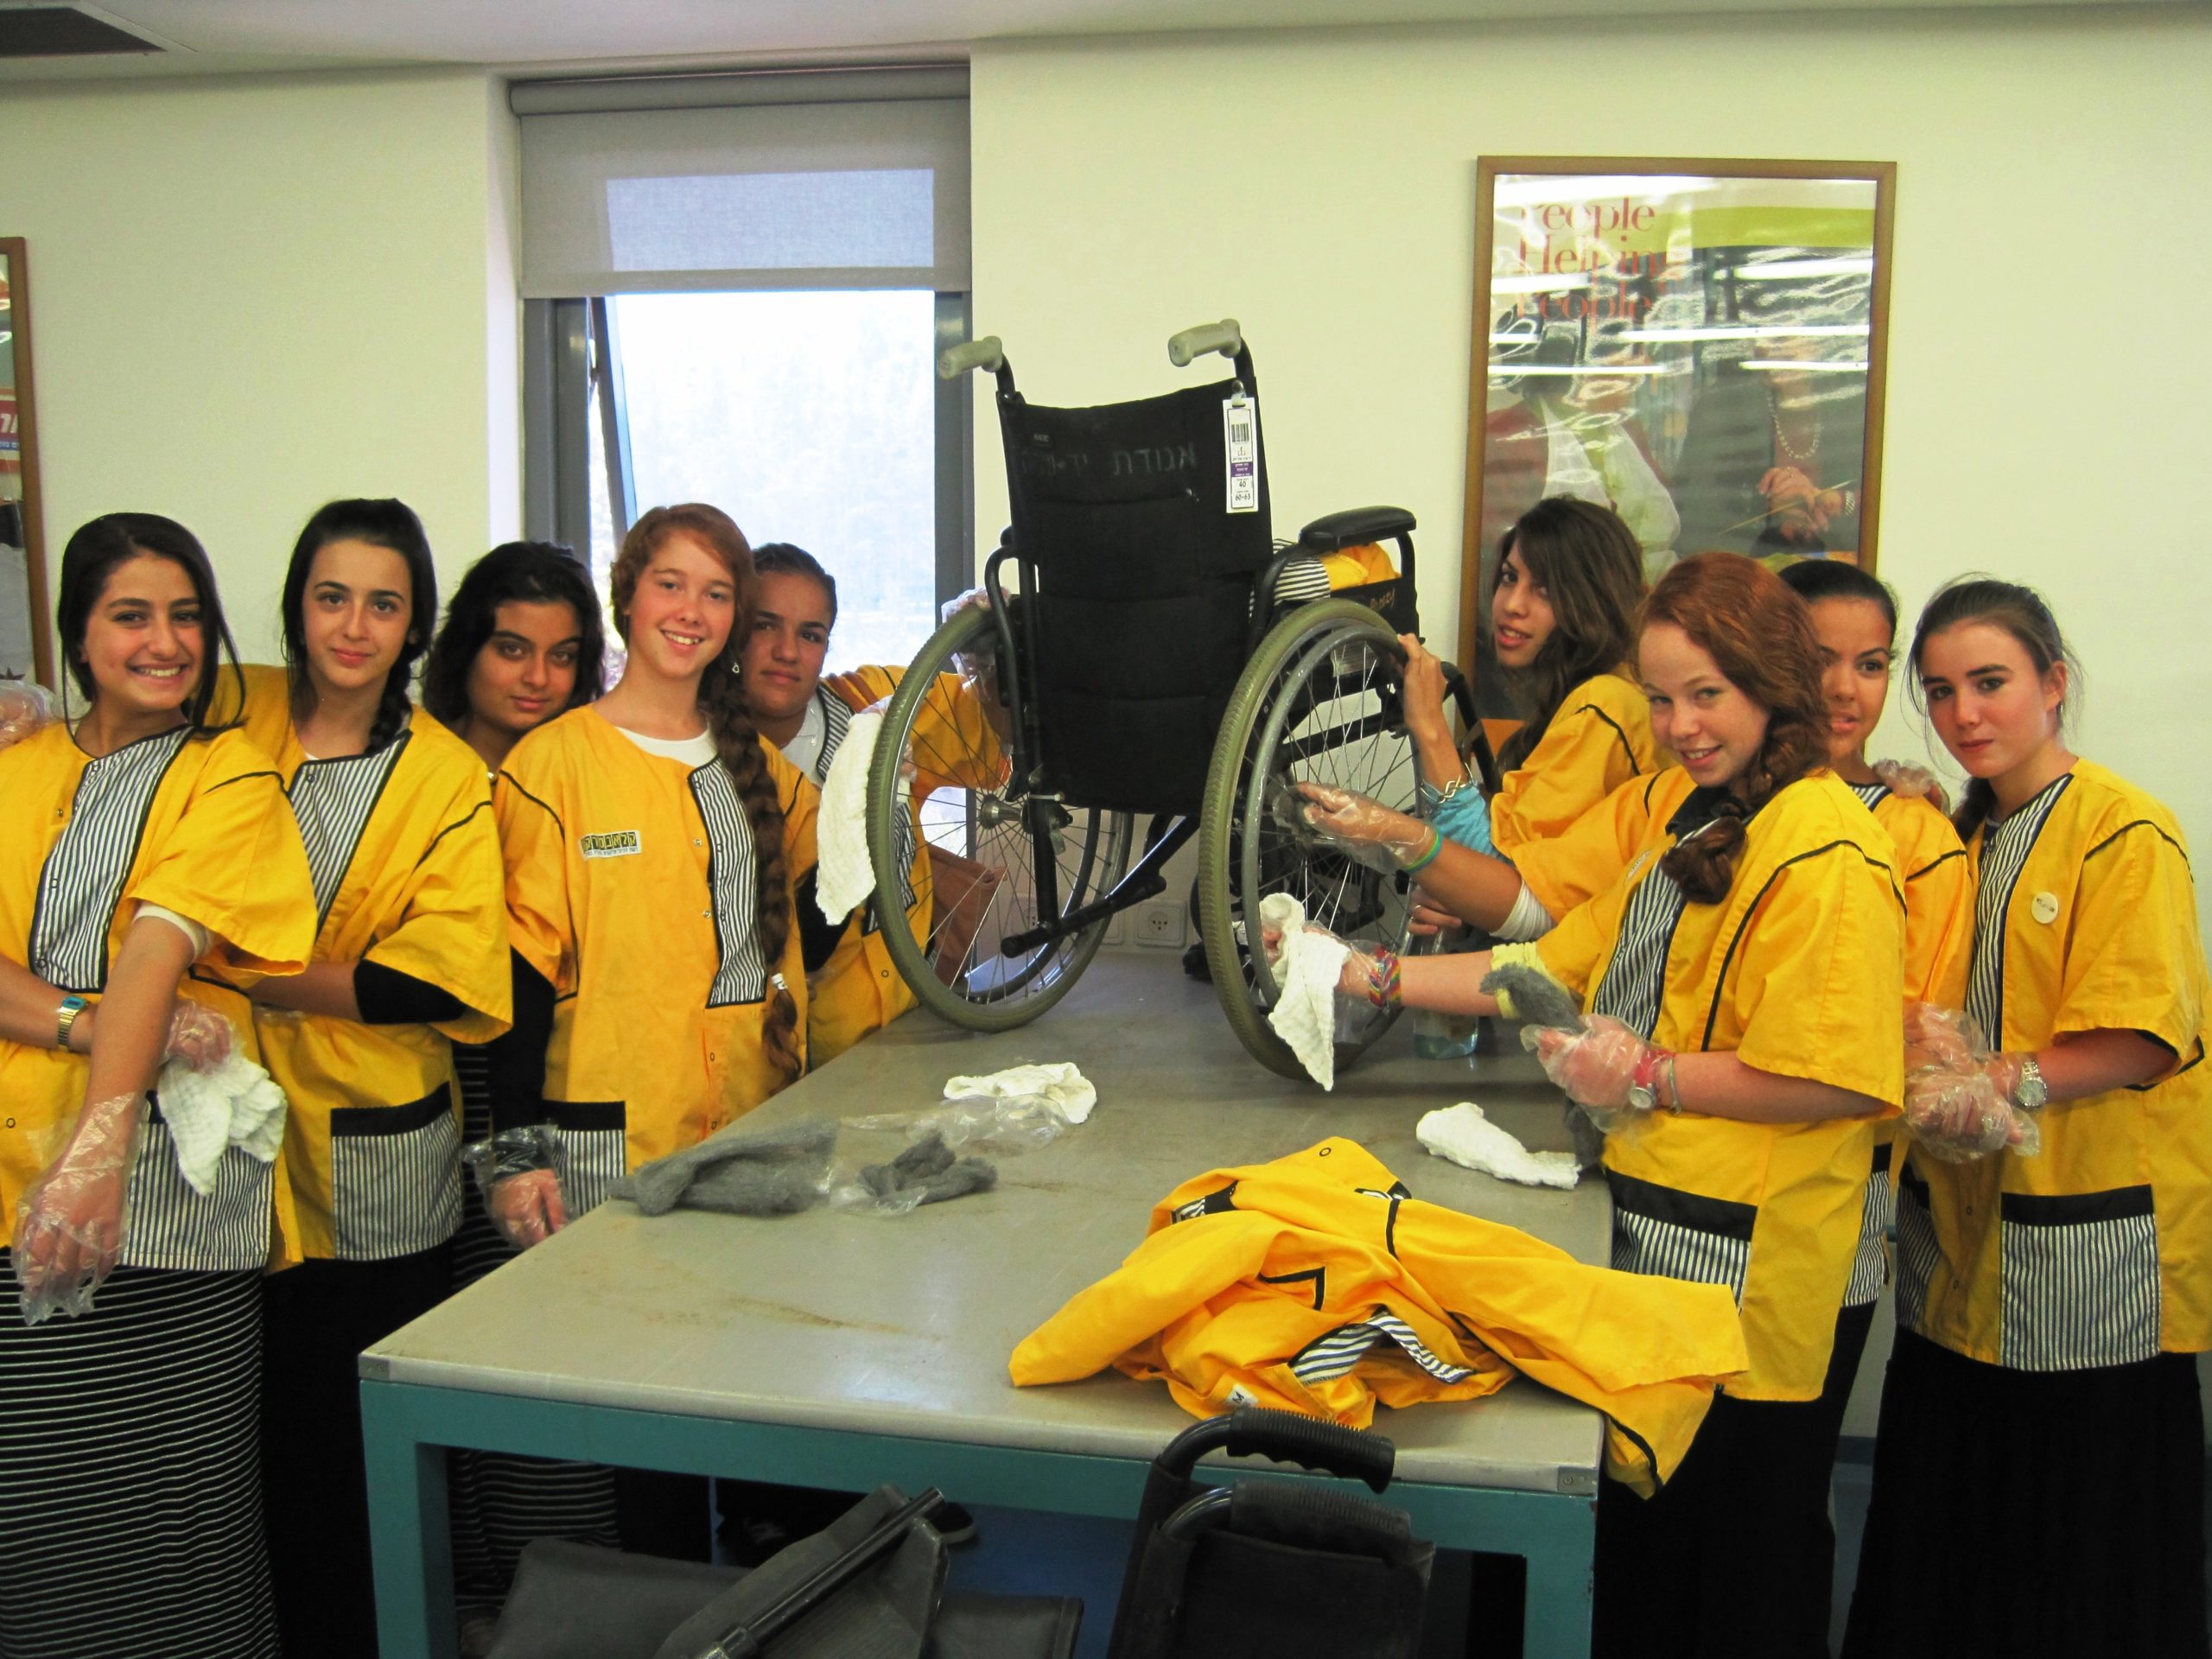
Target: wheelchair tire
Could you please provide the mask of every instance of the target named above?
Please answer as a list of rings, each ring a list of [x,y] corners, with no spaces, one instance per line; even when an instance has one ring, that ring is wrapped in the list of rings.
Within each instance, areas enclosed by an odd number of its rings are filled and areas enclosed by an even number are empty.
[[[1056,917],[1096,900],[1114,887],[1128,863],[1134,835],[1133,817],[1010,798],[1003,775],[995,782],[961,732],[959,699],[973,697],[959,678],[957,658],[988,646],[994,622],[988,610],[971,607],[943,626],[922,649],[889,700],[868,779],[866,837],[879,897],[872,904],[892,960],[920,1004],[955,1024],[975,1030],[1009,1030],[1035,1018],[1064,995],[1100,947],[1106,920],[1012,958],[998,952],[998,941],[1036,926],[1034,812],[1051,811],[1057,886]],[[900,781],[900,761],[909,754],[921,770],[940,779],[969,778],[938,790],[921,803],[919,830],[933,868],[974,874],[963,897],[931,889],[929,904],[904,908],[881,900],[912,881],[914,817]]]
[[[1305,904],[1310,919],[1357,943],[1406,947],[1405,879],[1373,872],[1284,828],[1279,795],[1293,779],[1332,783],[1414,811],[1414,760],[1396,702],[1396,674],[1403,658],[1395,636],[1374,610],[1351,601],[1327,600],[1304,606],[1278,622],[1267,634],[1239,677],[1212,753],[1198,837],[1198,890],[1202,933],[1213,984],[1230,1025],[1255,1058],[1283,1077],[1303,1079],[1306,1071],[1267,1022],[1277,990],[1264,959],[1245,940],[1245,918],[1269,892],[1291,892]],[[1394,1009],[1377,1011],[1347,1039],[1340,1030],[1336,1064],[1341,1070],[1378,1039],[1396,1018]],[[1356,734],[1342,745],[1321,741],[1307,728],[1317,709],[1350,703],[1366,710],[1332,731]]]

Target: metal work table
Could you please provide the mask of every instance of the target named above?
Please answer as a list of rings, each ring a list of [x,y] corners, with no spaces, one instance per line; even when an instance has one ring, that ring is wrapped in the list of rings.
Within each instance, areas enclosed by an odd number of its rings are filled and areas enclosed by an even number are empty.
[[[1329,1094],[1270,1075],[1242,1051],[1207,987],[1184,978],[1175,957],[1102,953],[1061,1005],[1024,1029],[983,1036],[913,1013],[760,1108],[760,1116],[855,1116],[931,1104],[948,1078],[1030,1061],[1074,1060],[1100,1090],[1091,1120],[1043,1149],[1001,1160],[996,1190],[891,1219],[823,1209],[772,1220],[682,1212],[649,1221],[626,1203],[611,1203],[370,1350],[360,1361],[384,1659],[448,1659],[455,1651],[443,1448],[463,1446],[848,1490],[936,1484],[966,1503],[1122,1517],[1135,1514],[1145,1465],[1189,1420],[1163,1389],[1110,1372],[1073,1385],[1015,1389],[1006,1370],[1015,1343],[1137,1246],[1156,1199],[1205,1169],[1266,1161],[1336,1134],[1363,1143],[1421,1197],[1518,1227],[1590,1262],[1604,1261],[1610,1213],[1599,1183],[1566,1192],[1516,1187],[1429,1157],[1412,1133],[1422,1111],[1470,1096],[1535,1149],[1567,1147],[1558,1096],[1518,1048],[1467,1065],[1414,1058],[1405,1020]],[[1595,1412],[1521,1378],[1491,1399],[1381,1413],[1376,1427],[1399,1446],[1390,1497],[1440,1545],[1526,1556],[1529,1656],[1587,1654],[1593,1510],[1603,1425]],[[839,1156],[876,1162],[898,1148],[896,1137],[845,1134]]]

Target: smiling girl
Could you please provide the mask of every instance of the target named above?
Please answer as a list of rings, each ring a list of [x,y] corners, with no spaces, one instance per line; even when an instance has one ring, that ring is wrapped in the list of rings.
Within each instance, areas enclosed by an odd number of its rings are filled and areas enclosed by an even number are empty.
[[[284,1162],[297,1205],[299,1266],[266,1281],[264,1424],[269,1512],[280,1626],[288,1651],[372,1656],[374,1618],[355,1361],[359,1352],[450,1294],[448,1243],[461,1218],[460,1123],[450,1044],[486,1041],[505,1027],[510,1001],[502,874],[483,765],[435,721],[417,719],[407,688],[436,614],[432,554],[417,518],[390,499],[333,501],[311,517],[295,544],[282,594],[285,668],[247,671],[245,730],[276,762],[308,853],[318,925],[310,965],[295,977],[255,984],[256,1024],[269,1069],[289,1097]]]
[[[1618,870],[1580,866],[1557,841],[1584,814],[1629,779],[1654,772],[1659,761],[1646,702],[1630,675],[1635,615],[1644,593],[1641,550],[1625,524],[1607,508],[1567,497],[1542,500],[1505,531],[1491,605],[1495,658],[1525,695],[1532,712],[1497,756],[1503,772],[1497,795],[1485,802],[1449,731],[1441,664],[1414,637],[1406,635],[1405,715],[1434,824],[1344,792],[1307,785],[1314,826],[1346,841],[1387,846],[1418,874],[1422,892],[1445,913],[1508,939],[1529,939],[1609,882]]]
[[[1656,584],[1643,614],[1637,664],[1656,738],[1681,764],[1618,791],[1576,827],[1625,874],[1531,946],[1504,947],[1507,958],[1540,967],[1581,1001],[1589,1030],[1541,1035],[1546,1069],[1574,1100],[1616,1117],[1603,1156],[1614,1211],[1613,1267],[1732,1287],[1740,1308],[1750,1365],[1719,1394],[1688,1453],[1651,1500],[1608,1479],[1599,1500],[1595,1653],[1794,1659],[1825,1654],[1831,1556],[1826,1505],[1836,1430],[1820,1404],[1858,1247],[1875,1118],[1897,1104],[1903,1086],[1903,906],[1890,839],[1827,766],[1826,721],[1805,607],[1772,574],[1739,555],[1709,554],[1685,560]],[[1455,957],[1350,958],[1344,985],[1372,1002],[1482,1015],[1499,1009],[1478,988],[1497,952]]]
[[[95,518],[71,537],[60,564],[58,633],[72,683],[89,706],[74,725],[52,724],[0,752],[0,1219],[28,1313],[73,1314],[35,1325],[0,1316],[0,1656],[152,1651],[272,1657],[277,1651],[260,1512],[258,1283],[288,1198],[275,1166],[234,1145],[223,1149],[205,1190],[186,1178],[154,1083],[183,1019],[219,1014],[250,1054],[252,1026],[245,997],[213,976],[296,972],[314,937],[308,868],[270,760],[241,734],[210,721],[224,654],[235,658],[206,553],[182,525],[149,513]]]
[[[2037,1113],[2042,1150],[1949,1161],[1938,1146],[1910,1143],[1898,1199],[1898,1336],[1884,1389],[1872,1493],[1847,1654],[2206,1654],[2202,1411],[2193,1356],[2212,1346],[2212,1069],[2205,1065],[2207,979],[2192,874],[2178,823],[2163,804],[2067,747],[2063,718],[2076,672],[2054,618],[2038,594],[2016,584],[1979,578],[1952,584],[1931,600],[1916,628],[1912,658],[1934,728],[1971,779],[1959,817],[1977,903],[1964,1005],[1996,1052],[1976,1061],[1979,1084],[2012,1111]],[[1964,1551],[1971,1567],[1931,1574],[1930,1562]]]

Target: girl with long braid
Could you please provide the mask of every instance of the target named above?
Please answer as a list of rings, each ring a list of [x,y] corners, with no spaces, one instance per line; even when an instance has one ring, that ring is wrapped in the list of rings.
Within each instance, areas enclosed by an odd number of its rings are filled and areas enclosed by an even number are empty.
[[[486,1042],[505,1028],[511,1002],[502,873],[485,770],[472,749],[411,704],[408,683],[435,627],[437,584],[421,521],[399,500],[352,500],[327,504],[298,536],[282,593],[285,667],[247,669],[242,723],[249,738],[273,760],[306,849],[316,908],[316,942],[303,973],[254,983],[255,1025],[267,1067],[289,1098],[283,1166],[296,1205],[298,1266],[264,1282],[264,1470],[279,1628],[287,1652],[373,1656],[374,1609],[356,1363],[359,1351],[442,1301],[453,1288],[448,1245],[461,1217],[461,1112],[451,1045]]]
[[[814,803],[796,770],[756,732],[734,668],[751,628],[757,583],[748,543],[727,514],[701,503],[652,509],[629,530],[611,575],[615,620],[629,651],[620,680],[604,697],[532,731],[509,755],[495,790],[517,973],[517,1031],[493,1050],[492,1213],[513,1242],[527,1247],[596,1204],[626,1170],[706,1138],[792,1081],[804,1070],[804,970],[791,888],[814,862]],[[526,1132],[541,1124],[558,1130],[557,1146]]]

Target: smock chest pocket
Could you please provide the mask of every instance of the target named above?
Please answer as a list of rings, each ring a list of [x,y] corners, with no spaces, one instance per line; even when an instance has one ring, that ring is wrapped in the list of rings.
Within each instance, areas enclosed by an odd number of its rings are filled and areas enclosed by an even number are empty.
[[[365,1261],[389,1259],[431,1249],[450,1237],[460,1224],[461,1205],[459,1128],[449,1088],[442,1084],[422,1100],[397,1107],[334,1107],[331,1112],[331,1178],[334,1254],[340,1260]]]
[[[2028,1370],[2070,1370],[2138,1363],[2158,1355],[2161,1311],[2158,1229],[2152,1188],[2147,1185],[2074,1195],[2002,1194],[2000,1202],[2001,1357],[2005,1366]]]
[[[1606,1173],[1614,1208],[1611,1267],[1616,1270],[1689,1281],[1726,1285],[1741,1306],[1758,1206],[1685,1192],[1608,1169]]]

